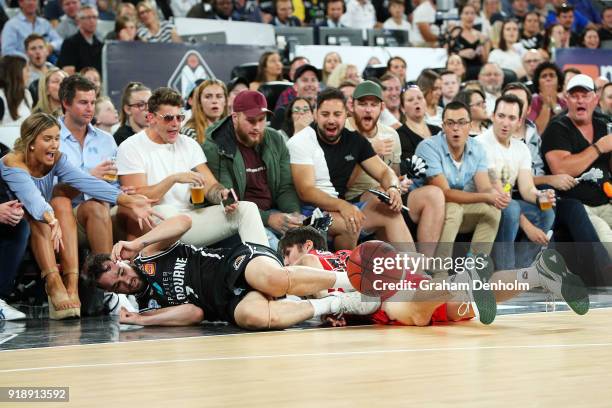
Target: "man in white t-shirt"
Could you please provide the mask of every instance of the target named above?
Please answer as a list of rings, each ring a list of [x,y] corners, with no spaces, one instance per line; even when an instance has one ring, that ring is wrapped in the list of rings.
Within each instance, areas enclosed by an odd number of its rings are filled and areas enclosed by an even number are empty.
[[[202,149],[195,140],[178,133],[184,116],[181,111],[183,100],[179,93],[169,88],[157,88],[148,101],[149,112],[147,116],[149,127],[131,137],[122,143],[117,153],[117,164],[120,183],[124,186],[133,186],[137,192],[157,201],[156,211],[166,218],[181,213],[188,213],[192,219],[192,227],[182,238],[183,242],[197,246],[210,245],[238,233],[243,242],[251,242],[267,246],[268,241],[256,204],[249,202],[236,202],[225,205],[218,205],[223,201],[227,200],[231,193],[216,180],[206,164],[206,158]],[[192,186],[203,186],[206,203],[214,205],[197,209],[190,203]],[[132,222],[127,221],[128,239],[140,236],[143,232]]]
[[[378,120],[385,106],[381,86],[371,81],[364,81],[356,87],[352,101],[349,106],[352,116],[346,120],[345,128],[351,131],[355,131],[366,138],[372,145],[373,149],[383,161],[387,165],[399,176],[400,175],[401,145],[399,135],[394,129],[379,122]],[[409,221],[417,232],[418,241],[422,243],[429,243],[419,249],[428,256],[433,256],[435,251],[434,244],[439,241],[444,221],[445,211],[445,200],[442,190],[433,186],[424,186],[413,190],[407,196],[406,205],[409,209]],[[367,189],[378,189],[380,184],[365,172],[360,166],[353,171],[345,197],[349,201],[357,200],[364,202],[377,202],[377,199]],[[406,193],[412,181],[407,179],[400,184],[402,193]],[[397,83],[397,78],[393,77]]]
[[[420,4],[416,5],[419,2],[416,0],[412,2],[416,7],[413,12],[412,27],[412,33],[410,40],[413,46],[433,46],[435,47],[438,40],[439,30],[437,26],[435,26],[435,19],[436,11],[434,3],[432,0],[420,0]]]
[[[405,5],[404,0],[389,0],[389,12],[391,16],[383,24],[383,29],[404,30],[410,32],[412,29],[411,24],[407,21],[405,13]]]
[[[344,26],[357,29],[373,29],[376,23],[376,11],[370,0],[351,0],[347,2],[346,11],[339,20]]]
[[[398,177],[381,159],[374,151],[371,144],[362,136],[345,128],[347,114],[344,93],[334,88],[328,88],[320,93],[317,99],[316,122],[294,135],[287,143],[290,156],[291,170],[294,184],[299,197],[305,205],[302,210],[303,215],[308,215],[316,206],[331,213],[334,220],[329,232],[334,241],[335,249],[354,249],[362,230],[376,233],[389,242],[412,243],[412,238],[400,212],[402,204]],[[382,191],[386,191],[390,198],[390,205],[375,201],[367,202],[347,201],[345,195],[350,185],[351,176],[357,168],[361,169],[374,179]],[[357,87],[354,96],[358,96]]]
[[[544,245],[548,243],[547,233],[553,226],[554,210],[541,211],[538,203],[541,198],[554,203],[554,190],[546,190],[550,193],[541,193],[536,189],[531,169],[531,155],[526,145],[512,137],[521,117],[523,106],[522,101],[514,95],[506,94],[496,100],[493,118],[493,126],[476,138],[486,150],[490,178],[495,189],[501,192],[509,192],[516,185],[522,199],[514,199],[503,209],[496,239],[494,258],[496,269],[511,269],[515,267],[515,257],[514,244],[520,228],[526,238],[520,240]],[[535,255],[531,246],[520,245],[518,249],[520,268],[530,263],[530,257]]]

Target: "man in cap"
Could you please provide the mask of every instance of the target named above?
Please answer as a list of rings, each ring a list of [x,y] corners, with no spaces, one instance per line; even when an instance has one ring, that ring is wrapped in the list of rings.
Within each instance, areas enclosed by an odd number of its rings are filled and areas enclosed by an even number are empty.
[[[612,206],[609,201],[610,197],[604,192],[604,183],[610,181],[610,152],[612,152],[612,134],[608,134],[605,122],[592,114],[598,103],[593,80],[589,76],[582,74],[577,74],[569,81],[565,93],[568,109],[566,114],[550,123],[542,135],[542,154],[545,160],[545,171],[550,174],[568,174],[574,177],[578,177],[594,169],[601,169],[602,177],[593,182],[580,182],[574,187],[561,193],[561,197],[576,198],[582,202],[599,237],[602,242],[612,242],[612,231],[610,227],[612,220]]]
[[[385,106],[381,87],[373,81],[364,81],[355,88],[352,100],[348,106],[353,116],[346,120],[346,129],[357,132],[371,143],[374,150],[387,166],[394,170],[396,175],[400,176],[401,144],[398,134],[394,129],[379,122],[379,118]],[[407,220],[411,230],[417,232],[418,241],[424,243],[438,243],[444,222],[445,199],[441,189],[433,186],[424,186],[413,191],[407,196],[406,204],[410,210]],[[359,167],[353,171],[351,184],[346,194],[348,201],[357,200],[365,202],[374,200],[374,196],[367,189],[377,189],[380,184]],[[434,245],[425,245],[420,249],[428,255],[433,255]],[[412,181],[407,179],[400,184],[407,191]]]
[[[256,203],[264,225],[267,229],[270,247],[274,249],[278,246],[278,237],[289,229],[300,226],[299,218],[290,213],[299,213],[300,209],[299,201],[293,185],[289,163],[289,153],[282,136],[278,131],[266,126],[267,101],[263,95],[256,91],[244,91],[235,98],[232,114],[212,126],[208,132],[203,148],[210,167],[214,175],[225,187],[234,189],[239,199]]]
[[[294,100],[297,97],[305,98],[310,103],[311,107],[314,107],[319,89],[320,74],[317,68],[309,64],[306,64],[301,66],[295,71],[293,88],[295,92]],[[287,106],[291,101],[293,99],[289,99],[286,104],[276,108],[272,122],[272,127],[276,129],[281,129],[284,119]]]

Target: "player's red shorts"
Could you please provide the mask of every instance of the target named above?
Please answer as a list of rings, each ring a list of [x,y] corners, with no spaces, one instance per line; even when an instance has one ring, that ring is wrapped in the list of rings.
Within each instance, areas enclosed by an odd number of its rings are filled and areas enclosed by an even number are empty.
[[[389,325],[404,326],[404,324],[396,320],[391,319],[384,310],[380,309],[370,316],[371,320],[374,324],[385,325]],[[430,324],[433,324],[437,322],[448,322],[447,308],[448,304],[445,303],[436,308],[432,314]],[[471,317],[462,319],[463,320],[471,320]]]

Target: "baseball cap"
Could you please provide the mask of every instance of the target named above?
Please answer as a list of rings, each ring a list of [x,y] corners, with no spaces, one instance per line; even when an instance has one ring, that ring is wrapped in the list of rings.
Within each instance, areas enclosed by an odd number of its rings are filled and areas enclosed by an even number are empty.
[[[253,118],[265,113],[273,113],[267,109],[267,100],[262,93],[255,91],[245,90],[236,96],[233,103],[233,112],[240,113],[244,113],[249,118]]]
[[[595,88],[592,78],[584,74],[578,74],[571,78],[567,86],[567,93],[576,88],[583,88],[589,91],[593,91]]]
[[[308,64],[305,64],[297,68],[294,74],[294,82],[306,72],[309,71],[313,72],[316,76],[319,81],[321,80],[320,73],[318,69],[312,65]]]
[[[382,101],[383,100],[382,93],[382,89],[379,85],[372,81],[368,80],[360,83],[355,89],[353,93],[353,99],[359,99],[366,96],[373,96],[377,98]]]

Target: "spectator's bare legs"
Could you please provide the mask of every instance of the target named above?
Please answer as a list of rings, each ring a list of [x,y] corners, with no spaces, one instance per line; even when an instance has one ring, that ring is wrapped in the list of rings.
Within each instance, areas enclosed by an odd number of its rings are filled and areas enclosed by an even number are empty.
[[[78,265],[78,236],[76,220],[73,214],[71,199],[63,196],[52,198],[51,204],[63,234],[63,247],[60,251],[62,270],[62,279],[68,295],[72,303],[80,307],[80,302],[78,294],[78,276],[79,272]]]
[[[329,235],[333,238],[334,246],[335,250],[348,249],[353,249],[357,244],[359,233],[360,232],[354,233],[350,231],[340,213],[336,212],[331,212],[330,214],[333,218],[333,222],[329,230]]]
[[[31,235],[31,241],[32,251],[40,269],[42,270],[41,276],[45,281],[45,289],[57,313],[55,318],[60,318],[72,316],[76,316],[76,312],[73,310],[77,305],[71,302],[68,296],[63,282],[59,274],[52,242],[51,237],[51,228],[48,224],[30,219]]]
[[[93,254],[106,253],[110,253],[113,245],[112,228],[112,222],[110,214],[110,209],[108,204],[94,200],[90,200],[80,204],[77,210],[77,220],[85,229],[90,248]]]
[[[435,253],[435,244],[439,242],[444,223],[445,213],[445,198],[441,189],[434,186],[424,186],[409,193],[406,204],[410,211],[409,215],[414,223],[418,223],[417,234],[417,241],[425,244],[419,247],[419,252],[424,254],[429,257],[433,257]]]

